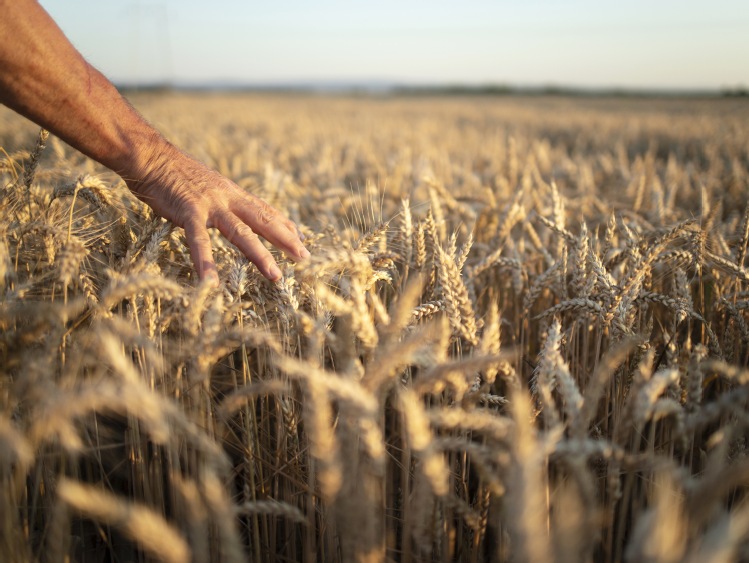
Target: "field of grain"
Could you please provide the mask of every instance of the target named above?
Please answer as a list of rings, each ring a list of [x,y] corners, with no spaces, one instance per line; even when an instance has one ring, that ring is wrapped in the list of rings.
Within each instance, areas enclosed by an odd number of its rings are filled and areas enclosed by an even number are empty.
[[[219,235],[213,241],[222,284],[216,291],[197,283],[181,231],[152,216],[116,176],[0,106],[0,560],[5,561],[262,561],[266,562],[601,561],[723,562],[749,559],[749,273],[745,267],[749,234],[749,102],[737,100],[506,98],[340,98],[313,96],[141,94],[131,101],[172,140],[281,210],[299,224],[313,257],[296,266],[279,255],[284,281],[272,285]]]

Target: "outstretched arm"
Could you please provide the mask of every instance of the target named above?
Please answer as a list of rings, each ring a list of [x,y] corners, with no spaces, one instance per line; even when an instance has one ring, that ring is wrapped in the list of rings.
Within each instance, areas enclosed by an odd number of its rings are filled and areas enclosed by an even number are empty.
[[[119,174],[135,194],[161,216],[184,228],[192,258],[200,278],[219,282],[207,228],[216,227],[255,264],[268,279],[275,280],[282,276],[273,258],[257,236],[262,236],[295,260],[306,258],[309,254],[302,243],[295,225],[272,207],[170,144],[134,110],[105,77],[86,62],[36,0],[0,0],[0,102],[47,129],[75,148]]]

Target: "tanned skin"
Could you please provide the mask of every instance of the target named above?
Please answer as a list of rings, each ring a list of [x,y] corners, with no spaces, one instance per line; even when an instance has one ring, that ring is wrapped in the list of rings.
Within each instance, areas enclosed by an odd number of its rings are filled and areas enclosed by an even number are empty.
[[[310,254],[303,245],[296,225],[267,203],[243,190],[231,181],[183,152],[169,142],[140,116],[101,73],[88,64],[36,0],[0,0],[0,102],[48,130],[82,153],[104,165],[122,177],[131,191],[161,216],[184,229],[191,256],[200,279],[218,285],[218,275],[213,257],[208,228],[215,227],[271,280],[279,280],[281,273],[275,261],[257,235],[261,236],[295,260],[306,259]]]

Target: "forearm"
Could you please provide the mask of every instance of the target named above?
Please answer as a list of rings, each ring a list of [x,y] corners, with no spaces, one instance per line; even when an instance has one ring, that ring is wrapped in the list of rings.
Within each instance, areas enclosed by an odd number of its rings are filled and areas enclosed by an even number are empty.
[[[309,256],[300,239],[296,226],[265,202],[241,189],[237,185],[172,146],[125,101],[108,80],[86,62],[36,0],[0,0],[0,101],[52,132],[80,151],[118,173],[132,191],[158,214],[184,229],[186,240],[200,278],[219,283],[208,228],[216,227],[272,281],[282,277],[273,257],[259,239],[259,234],[297,260]]]
[[[83,153],[125,177],[138,180],[141,174],[145,174],[156,156],[173,149],[123,98],[105,77],[85,61],[42,7],[34,0],[0,0],[0,102],[47,129]]]

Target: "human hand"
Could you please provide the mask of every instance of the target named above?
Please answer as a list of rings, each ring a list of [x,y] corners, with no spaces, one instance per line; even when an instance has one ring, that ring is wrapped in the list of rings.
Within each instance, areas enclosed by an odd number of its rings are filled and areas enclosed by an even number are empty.
[[[4,2],[0,26],[0,101],[53,133],[83,153],[113,170],[124,178],[129,188],[158,214],[184,229],[193,262],[201,279],[208,279],[217,286],[218,278],[207,228],[216,227],[269,279],[277,281],[282,275],[271,254],[259,239],[259,234],[296,261],[310,255],[303,245],[295,225],[267,203],[241,189],[235,184],[173,146],[142,118],[103,75],[87,63],[41,6],[32,0]]]
[[[307,258],[310,252],[304,247],[296,225],[263,200],[242,189],[230,180],[169,144],[166,149],[148,160],[149,164],[140,179],[125,179],[128,186],[135,195],[147,204],[158,214],[184,229],[193,262],[201,280],[206,279],[218,286],[218,275],[212,251],[208,228],[215,227],[253,263],[268,280],[275,281],[281,278],[282,274],[271,254],[259,238],[260,235],[295,261]]]

